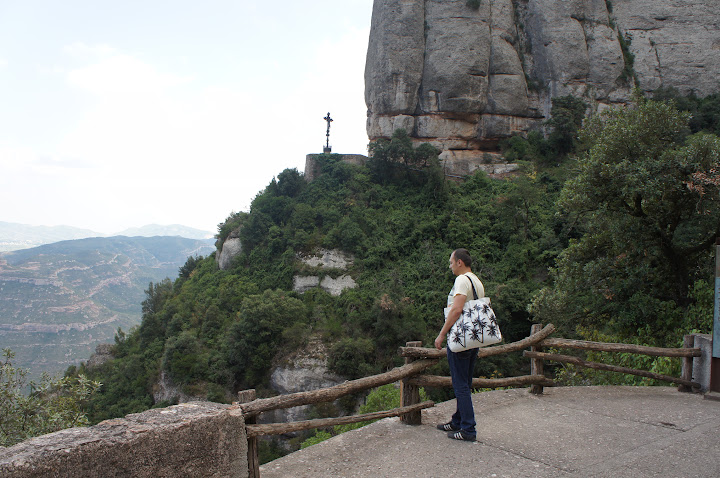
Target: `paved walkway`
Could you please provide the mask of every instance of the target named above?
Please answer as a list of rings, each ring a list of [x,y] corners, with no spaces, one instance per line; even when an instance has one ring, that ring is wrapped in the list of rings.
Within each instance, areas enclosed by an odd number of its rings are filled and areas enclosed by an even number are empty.
[[[451,440],[434,428],[436,424],[446,421],[454,410],[455,400],[445,402],[423,411],[423,426],[409,426],[401,424],[398,418],[389,418],[344,434],[266,464],[260,468],[262,478],[297,477],[439,477],[458,476],[489,477],[714,477],[720,477],[720,401],[705,400],[701,395],[681,393],[670,387],[547,387],[543,396],[534,396],[525,389],[495,391],[475,394],[473,398],[478,425],[478,441],[474,443]]]

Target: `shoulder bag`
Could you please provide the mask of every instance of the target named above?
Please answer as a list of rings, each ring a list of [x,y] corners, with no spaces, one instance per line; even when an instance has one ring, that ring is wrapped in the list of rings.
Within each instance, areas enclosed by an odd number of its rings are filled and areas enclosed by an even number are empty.
[[[457,353],[465,350],[493,345],[502,341],[502,336],[494,313],[491,307],[489,298],[478,298],[472,279],[466,276],[470,281],[473,292],[474,300],[466,300],[460,316],[449,331],[447,338],[447,344],[451,351]],[[446,318],[450,307],[444,309]]]

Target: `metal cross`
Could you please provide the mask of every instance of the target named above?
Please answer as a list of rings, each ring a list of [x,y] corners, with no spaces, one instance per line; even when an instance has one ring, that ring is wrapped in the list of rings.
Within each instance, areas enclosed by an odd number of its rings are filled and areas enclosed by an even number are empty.
[[[327,122],[326,142],[326,146],[324,149],[328,152],[330,151],[329,142],[330,128],[330,124],[333,120],[330,115],[330,112],[328,112],[326,117],[322,118]]]

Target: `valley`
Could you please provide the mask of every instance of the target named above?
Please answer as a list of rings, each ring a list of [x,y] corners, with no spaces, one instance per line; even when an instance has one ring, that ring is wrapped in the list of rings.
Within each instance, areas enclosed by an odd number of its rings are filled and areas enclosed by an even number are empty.
[[[190,256],[208,255],[214,251],[212,241],[170,237],[134,237],[116,236],[107,238],[91,238],[60,242],[0,255],[0,348],[12,348],[16,355],[16,365],[30,370],[30,375],[37,379],[44,371],[53,374],[61,373],[69,366],[88,359],[98,344],[112,341],[118,327],[126,331],[140,323],[141,307],[149,283],[162,281],[166,277],[176,278],[178,270]]]

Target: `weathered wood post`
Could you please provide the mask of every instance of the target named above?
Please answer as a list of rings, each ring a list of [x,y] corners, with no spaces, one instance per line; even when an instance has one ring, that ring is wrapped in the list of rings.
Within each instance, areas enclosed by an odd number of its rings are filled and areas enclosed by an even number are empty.
[[[543,359],[533,358],[531,361],[531,375],[543,375],[544,372]],[[539,384],[532,384],[530,392],[537,395],[543,394],[543,385]],[[530,336],[541,331],[543,327],[542,324],[533,324],[531,327]],[[542,352],[542,347],[538,345],[531,345],[531,351],[536,352]]]
[[[248,478],[259,478],[260,476],[259,468],[258,445],[258,439],[255,435],[251,437],[248,437],[248,449],[247,453],[248,463]],[[256,389],[249,389],[247,390],[238,391],[238,403],[241,404],[251,402],[256,399]],[[256,424],[256,415],[244,417],[246,424]]]
[[[401,407],[419,404],[420,400],[419,387],[410,383],[409,382],[412,377],[407,377],[401,380]],[[412,412],[407,413],[400,416],[401,422],[410,425],[421,425],[421,410],[417,410]],[[420,341],[406,342],[406,347],[422,347],[422,342]],[[407,357],[405,359],[405,364],[411,363],[414,359]]]
[[[689,357],[683,357],[682,364],[681,378],[688,381],[692,381],[693,357],[687,356]],[[684,337],[683,348],[694,348],[694,335],[685,335]],[[682,384],[677,387],[679,392],[691,392],[693,391],[691,386]]]

